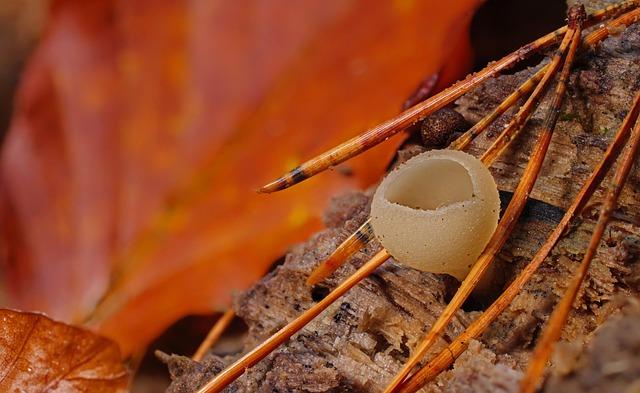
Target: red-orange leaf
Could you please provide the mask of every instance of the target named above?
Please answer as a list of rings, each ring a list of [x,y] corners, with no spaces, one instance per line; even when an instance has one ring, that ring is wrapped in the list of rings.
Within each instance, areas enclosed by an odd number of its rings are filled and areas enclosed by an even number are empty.
[[[205,312],[228,305],[232,292],[245,288],[292,244],[319,228],[319,216],[329,197],[344,189],[369,185],[382,174],[396,145],[387,143],[350,162],[341,169],[275,195],[256,195],[255,188],[303,160],[398,112],[401,103],[424,77],[442,70],[442,85],[461,75],[468,62],[467,24],[479,0],[379,1],[362,0],[309,2],[260,0],[242,1],[131,0],[58,1],[54,5],[48,29],[22,80],[12,125],[4,145],[1,166],[5,200],[2,218],[8,242],[7,274],[14,306],[22,309],[41,310],[66,321],[85,322],[120,343],[125,354],[146,344],[166,326],[185,314]]]
[[[119,348],[114,342],[83,329],[56,322],[43,315],[0,309],[0,392],[89,392],[93,393],[125,391],[128,383],[128,372],[122,363]]]

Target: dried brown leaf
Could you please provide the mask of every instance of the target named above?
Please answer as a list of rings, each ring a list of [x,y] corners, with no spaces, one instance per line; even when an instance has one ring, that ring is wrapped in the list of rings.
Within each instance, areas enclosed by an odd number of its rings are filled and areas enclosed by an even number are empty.
[[[118,346],[113,342],[86,330],[54,321],[44,315],[0,309],[0,392],[89,392],[93,393],[108,392],[125,392],[128,382],[128,373],[122,362]]]

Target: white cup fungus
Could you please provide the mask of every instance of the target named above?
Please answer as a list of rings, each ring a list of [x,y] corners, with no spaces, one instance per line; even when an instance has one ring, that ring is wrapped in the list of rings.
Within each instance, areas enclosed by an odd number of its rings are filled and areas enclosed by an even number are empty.
[[[398,262],[422,271],[450,274],[460,280],[464,279],[496,229],[499,217],[500,203],[497,187],[491,174],[481,161],[464,152],[452,150],[432,150],[414,157],[388,174],[382,182],[374,195],[371,208],[371,223],[376,237],[387,250]]]

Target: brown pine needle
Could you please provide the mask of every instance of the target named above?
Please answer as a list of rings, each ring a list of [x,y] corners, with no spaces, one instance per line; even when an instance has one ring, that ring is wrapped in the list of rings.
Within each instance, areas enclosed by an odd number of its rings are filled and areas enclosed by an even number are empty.
[[[263,343],[242,357],[224,370],[204,386],[198,390],[198,393],[204,393],[219,392],[244,373],[245,370],[251,367],[261,360],[296,333],[334,302],[362,280],[369,275],[391,256],[383,249],[376,254],[366,263],[319,302],[303,313],[298,317],[282,328]]]
[[[394,391],[398,388],[413,369],[422,359],[430,347],[434,344],[453,316],[474,289],[511,233],[525,205],[531,190],[534,185],[547,152],[559,113],[559,109],[564,97],[566,83],[577,47],[580,41],[581,26],[584,20],[584,8],[572,7],[569,12],[569,28],[566,33],[561,48],[571,46],[548,114],[537,142],[536,147],[510,202],[497,228],[483,252],[478,259],[454,296],[422,342],[418,346],[407,362],[387,387],[385,392],[389,393]],[[552,74],[548,72],[545,77]]]
[[[630,10],[640,5],[640,0],[629,0],[627,1],[623,1],[619,3],[611,5],[599,10],[593,12],[592,14],[588,15],[587,19],[584,24],[583,28],[587,28],[593,26],[598,23],[610,18],[614,17]]]
[[[490,147],[485,152],[481,158],[482,162],[489,167],[503,150],[507,147],[523,127],[528,120],[535,107],[539,102],[545,93],[550,83],[556,74],[567,51],[574,35],[572,30],[568,30],[560,46],[556,51],[547,67],[547,69],[542,78],[531,95],[513,118]]]
[[[229,309],[217,320],[202,343],[201,343],[196,352],[192,357],[192,360],[196,361],[200,361],[204,356],[215,344],[219,339],[231,322],[235,316],[235,313],[233,309]]]
[[[565,33],[568,27],[564,26],[524,46],[483,69],[419,104],[353,138],[330,150],[302,164],[283,176],[260,188],[258,192],[269,193],[285,189],[365,151],[382,142],[404,129],[449,104],[471,89],[488,79],[495,76],[535,53],[556,43]],[[632,0],[608,7],[592,14],[586,22],[586,26],[591,26],[626,10],[637,7],[640,2],[636,0]]]
[[[640,0],[633,0],[635,1],[625,2],[607,8],[620,6],[613,14],[617,14],[624,12],[623,14],[619,16],[614,20],[599,28],[590,33],[588,38],[585,38],[585,44],[590,46],[601,41],[609,36],[618,32],[620,28],[626,27],[638,21],[639,11],[637,8],[640,4]],[[585,28],[596,24],[599,22],[593,23],[589,23],[589,20],[584,26]],[[603,13],[600,21],[607,19]],[[600,11],[607,11],[604,9]]]
[[[533,356],[521,385],[521,393],[533,393],[543,374],[547,362],[567,320],[581,285],[585,278],[592,260],[595,254],[611,215],[616,206],[618,198],[624,186],[640,148],[640,122],[636,122],[629,141],[630,144],[624,154],[621,164],[617,169],[611,186],[601,209],[597,224],[584,257],[571,283],[550,318],[541,338],[534,351]]]
[[[534,88],[543,77],[548,69],[548,65],[545,65],[532,76],[522,84],[511,94],[503,101],[489,114],[482,119],[462,135],[451,143],[448,148],[456,150],[463,150],[496,119],[510,108],[521,98],[533,90]]]
[[[593,48],[606,38],[620,31],[620,29],[625,28],[634,23],[638,22],[640,19],[640,8],[637,8],[623,14],[591,32],[583,39],[583,50],[588,50]],[[584,28],[588,27],[588,23],[585,23]],[[640,3],[640,0],[637,2]]]
[[[311,286],[316,284],[323,280],[342,265],[349,257],[362,248],[372,240],[374,236],[373,230],[371,226],[371,220],[370,218],[362,225],[342,243],[336,249],[328,258],[313,271],[307,280],[307,285]]]
[[[417,372],[406,382],[401,387],[400,392],[405,393],[415,392],[438,375],[442,371],[450,367],[454,361],[468,346],[470,340],[479,337],[486,329],[511,303],[533,274],[555,246],[572,220],[584,207],[619,155],[628,139],[631,128],[636,121],[640,112],[640,92],[635,96],[630,110],[620,127],[614,139],[609,146],[603,157],[568,209],[558,225],[530,262],[493,304],[459,336],[426,365]]]

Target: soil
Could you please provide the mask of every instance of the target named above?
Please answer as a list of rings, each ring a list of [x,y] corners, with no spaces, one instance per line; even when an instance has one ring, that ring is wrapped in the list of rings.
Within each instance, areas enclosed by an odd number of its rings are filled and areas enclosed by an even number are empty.
[[[379,392],[384,388],[443,309],[458,283],[449,276],[418,272],[389,260],[281,347],[248,371],[225,391],[230,392]],[[536,253],[603,153],[625,115],[634,94],[640,86],[640,27],[636,25],[602,43],[596,50],[581,55],[571,75],[568,92],[545,164],[530,200],[514,232],[496,259],[494,293],[488,297],[472,299],[458,312],[428,358],[459,334]],[[608,228],[554,355],[544,392],[636,392],[640,378],[640,312],[637,307],[640,285],[640,173],[638,164],[632,173],[615,214]],[[564,291],[582,256],[592,232],[604,189],[599,190],[581,216],[502,316],[455,362],[454,366],[425,387],[422,392],[516,392],[532,349],[552,309]],[[374,240],[327,280],[312,289],[304,284],[309,273],[367,218],[371,190],[346,194],[335,198],[325,215],[326,229],[291,249],[283,264],[235,300],[234,309],[249,328],[243,351],[251,349],[319,300],[381,248]],[[550,97],[544,99],[527,126],[491,169],[501,191],[503,211],[519,179],[541,125]],[[459,99],[453,109],[473,125],[535,71],[536,67],[496,78]],[[158,355],[167,363],[173,380],[169,392],[192,392],[242,354],[220,357],[210,353],[200,364],[180,355]],[[507,113],[467,150],[476,156],[489,146],[513,113]],[[425,150],[425,146],[407,145],[398,155],[399,162]],[[444,139],[439,121],[437,143]]]

